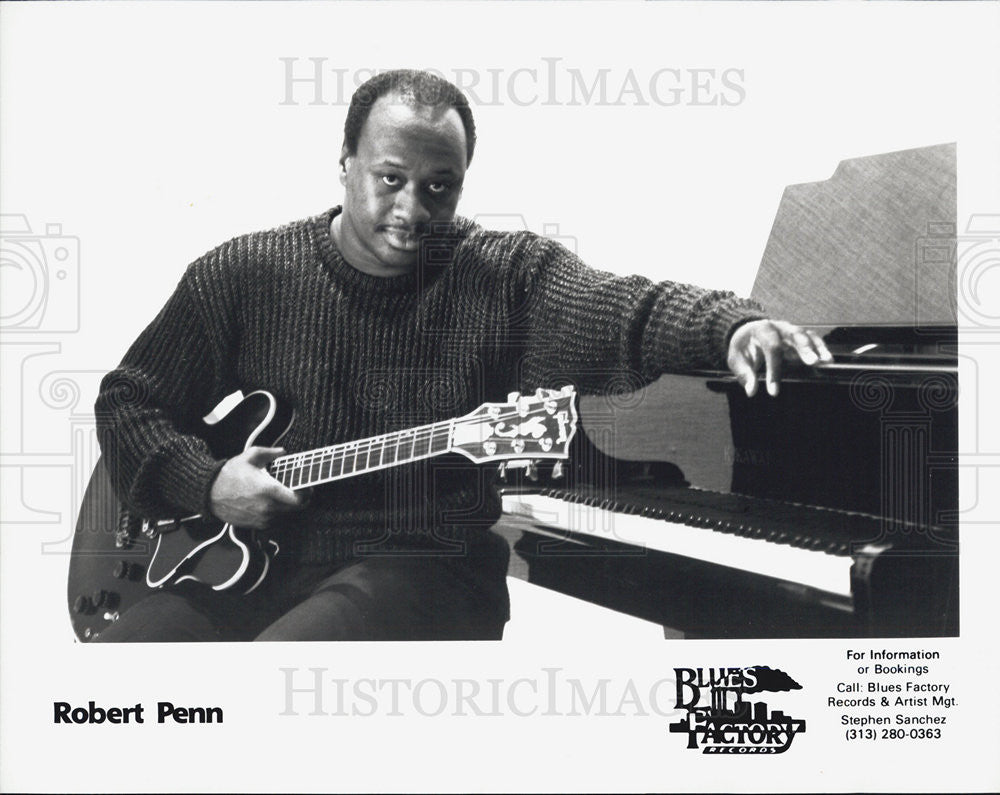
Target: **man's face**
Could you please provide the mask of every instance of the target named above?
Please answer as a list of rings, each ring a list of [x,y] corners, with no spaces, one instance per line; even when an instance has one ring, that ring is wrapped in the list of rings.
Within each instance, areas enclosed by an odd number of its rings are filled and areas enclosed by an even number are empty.
[[[361,131],[356,153],[342,153],[341,180],[345,187],[345,200],[338,230],[335,222],[335,235],[343,257],[357,269],[379,276],[394,276],[410,271],[417,263],[420,236],[432,222],[446,222],[453,219],[461,193],[466,167],[466,138],[460,117],[453,108],[410,104],[391,94],[377,99]]]

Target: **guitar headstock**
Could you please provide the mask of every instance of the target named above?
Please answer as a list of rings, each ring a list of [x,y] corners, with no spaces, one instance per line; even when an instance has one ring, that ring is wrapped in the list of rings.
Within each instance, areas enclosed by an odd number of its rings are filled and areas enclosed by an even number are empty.
[[[575,401],[576,395],[574,386],[567,386],[559,390],[539,389],[532,395],[526,397],[513,392],[506,403],[486,403],[468,415],[456,420],[452,433],[452,449],[477,462],[527,458],[542,458],[559,459],[568,457],[569,444],[576,432],[578,417]]]

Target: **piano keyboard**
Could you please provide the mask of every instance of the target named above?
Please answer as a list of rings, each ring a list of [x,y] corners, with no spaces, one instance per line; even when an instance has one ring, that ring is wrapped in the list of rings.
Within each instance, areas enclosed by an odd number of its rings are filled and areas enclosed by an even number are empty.
[[[771,578],[847,599],[851,597],[851,570],[855,556],[876,556],[890,547],[873,541],[853,547],[846,524],[852,519],[852,514],[822,511],[827,528],[818,530],[813,515],[817,509],[809,509],[811,522],[808,535],[795,532],[794,513],[788,506],[779,506],[787,513],[767,531],[757,515],[752,518],[717,507],[695,511],[681,503],[660,504],[631,503],[557,490],[547,490],[541,493],[511,493],[503,495],[503,509],[507,513],[528,518],[537,528],[570,540],[566,533],[582,535],[599,541],[668,553]],[[715,497],[733,499],[733,495],[711,495]]]

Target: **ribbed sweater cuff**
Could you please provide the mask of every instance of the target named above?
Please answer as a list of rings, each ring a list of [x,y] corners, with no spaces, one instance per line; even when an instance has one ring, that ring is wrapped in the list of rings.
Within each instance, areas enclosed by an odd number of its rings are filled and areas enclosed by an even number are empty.
[[[151,488],[158,498],[155,502],[164,503],[184,515],[199,513],[209,515],[209,495],[214,481],[225,462],[211,457],[197,450],[188,448],[172,452],[168,464],[163,466],[157,474],[154,484]]]
[[[730,340],[737,329],[745,323],[767,318],[763,310],[755,313],[753,305],[748,306],[746,301],[737,298],[736,301],[718,307],[712,322],[712,339],[718,341],[718,348],[722,368],[728,367],[727,360]]]

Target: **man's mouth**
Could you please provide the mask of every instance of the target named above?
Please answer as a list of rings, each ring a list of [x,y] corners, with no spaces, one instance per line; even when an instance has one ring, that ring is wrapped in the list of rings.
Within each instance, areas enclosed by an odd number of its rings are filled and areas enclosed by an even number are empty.
[[[418,249],[420,236],[417,232],[409,228],[397,227],[384,227],[382,231],[390,246],[397,249],[409,252],[414,252]]]

